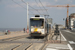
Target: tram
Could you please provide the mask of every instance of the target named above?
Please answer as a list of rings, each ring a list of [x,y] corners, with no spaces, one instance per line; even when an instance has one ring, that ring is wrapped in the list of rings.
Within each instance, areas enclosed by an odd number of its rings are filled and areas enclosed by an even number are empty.
[[[48,34],[47,31],[47,23],[45,19],[45,17],[41,17],[36,15],[35,17],[31,17],[30,20],[30,25],[29,29],[30,31],[29,30],[30,36],[34,37],[37,36],[46,36]]]

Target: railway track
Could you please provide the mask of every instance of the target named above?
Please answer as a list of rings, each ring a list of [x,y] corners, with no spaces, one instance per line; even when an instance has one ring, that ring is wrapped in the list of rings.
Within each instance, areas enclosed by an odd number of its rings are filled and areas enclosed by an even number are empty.
[[[26,50],[33,44],[31,43],[13,43],[11,44],[10,42],[8,46],[8,43],[3,43],[5,44],[1,44],[0,47],[1,45],[0,50]]]
[[[48,44],[43,42],[47,41],[46,40],[46,37],[42,39],[38,38],[34,38],[27,36],[23,35],[25,36],[21,36],[7,39],[3,39],[0,43],[0,50],[45,50],[45,49]],[[57,38],[59,36],[55,36],[57,40]]]
[[[32,47],[32,43],[24,43],[11,49],[12,50],[27,50],[31,45]]]
[[[2,39],[4,40],[0,41],[0,50],[34,50],[32,49],[36,50],[34,49],[40,50],[40,48],[45,44],[41,42],[41,41],[45,42],[43,40],[46,38],[40,39],[42,38],[32,38],[28,36],[19,36],[21,37],[17,37],[6,39]]]
[[[39,50],[43,47],[44,43],[13,43],[11,44],[10,42],[8,46],[8,43],[5,43],[0,45],[1,46],[3,47],[0,47],[0,50]],[[39,45],[38,46],[38,44],[39,44]]]
[[[19,39],[24,38],[30,35],[24,35],[22,36],[15,37],[4,39],[0,40],[3,41],[13,41]]]
[[[25,36],[20,36],[11,38],[5,39],[0,40],[0,43],[41,43],[45,41],[45,38],[36,38],[30,37],[28,34],[27,36],[23,35]]]

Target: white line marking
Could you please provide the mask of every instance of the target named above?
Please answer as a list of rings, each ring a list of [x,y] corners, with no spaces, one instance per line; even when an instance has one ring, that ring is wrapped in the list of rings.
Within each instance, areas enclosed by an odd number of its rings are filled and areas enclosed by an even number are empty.
[[[60,30],[61,36],[65,39],[63,40],[67,41],[65,37],[64,37],[61,32]]]
[[[58,50],[58,49],[46,48],[46,50]]]
[[[67,44],[70,49],[70,50],[74,50],[73,49],[70,45],[71,44]]]
[[[75,42],[73,41],[69,41],[70,44],[75,44]]]

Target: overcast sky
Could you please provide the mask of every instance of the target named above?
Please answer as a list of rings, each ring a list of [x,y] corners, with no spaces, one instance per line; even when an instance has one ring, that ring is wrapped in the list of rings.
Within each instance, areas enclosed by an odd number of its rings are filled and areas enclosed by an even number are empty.
[[[53,23],[62,24],[63,26],[65,21],[62,19],[67,17],[67,8],[61,7],[47,7],[47,5],[67,5],[67,4],[71,5],[75,5],[75,0],[42,0],[38,1],[40,0],[23,0],[24,1],[24,2],[21,2],[23,1],[21,0],[12,0],[14,1],[10,0],[0,0],[0,28],[24,28],[25,27],[26,29],[27,25],[27,12],[26,8],[27,8],[26,4],[24,3],[25,2],[28,2],[29,4],[29,9],[30,11],[29,12],[29,17],[31,17],[35,15],[30,15],[31,14],[49,14],[50,16],[49,17],[53,19]],[[70,7],[69,10],[69,16],[71,13],[75,13],[75,7]],[[37,11],[33,9],[49,9],[47,11],[45,10],[41,10],[37,12]],[[42,7],[41,3],[43,4],[43,5]],[[41,2],[40,4],[40,1],[41,1]],[[16,4],[17,3],[19,4]]]

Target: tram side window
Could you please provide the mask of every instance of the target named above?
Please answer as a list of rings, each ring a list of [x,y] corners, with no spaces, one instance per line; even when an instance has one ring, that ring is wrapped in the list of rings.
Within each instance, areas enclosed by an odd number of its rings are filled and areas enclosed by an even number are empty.
[[[45,25],[44,24],[43,20],[42,22],[42,25],[41,26]]]
[[[44,21],[42,21],[41,27],[44,28]]]

